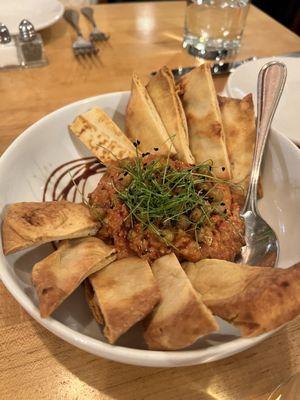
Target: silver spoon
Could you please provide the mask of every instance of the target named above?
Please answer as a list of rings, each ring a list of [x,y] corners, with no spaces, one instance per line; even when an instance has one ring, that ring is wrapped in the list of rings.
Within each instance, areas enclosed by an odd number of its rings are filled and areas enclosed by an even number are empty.
[[[286,66],[282,63],[275,60],[264,65],[259,73],[257,91],[257,136],[251,173],[249,186],[244,207],[241,214],[245,222],[245,239],[246,245],[242,248],[240,260],[237,261],[244,264],[274,267],[278,259],[279,251],[279,244],[275,233],[269,225],[262,219],[257,208],[257,187],[261,164],[267,139],[270,129],[271,123],[285,84],[287,73]]]

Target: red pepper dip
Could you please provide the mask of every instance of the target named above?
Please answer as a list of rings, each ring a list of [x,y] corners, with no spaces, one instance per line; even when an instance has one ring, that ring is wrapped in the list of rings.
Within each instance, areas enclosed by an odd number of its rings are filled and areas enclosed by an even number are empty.
[[[102,225],[98,233],[99,237],[114,244],[119,258],[124,258],[131,254],[135,254],[152,262],[163,255],[174,252],[181,261],[185,260],[195,262],[205,258],[213,258],[234,261],[244,243],[244,223],[240,216],[239,197],[238,189],[229,183],[216,178],[213,173],[213,165],[209,163],[197,166],[193,166],[167,156],[154,156],[147,153],[140,158],[123,160],[113,163],[107,170],[101,178],[96,189],[89,195],[90,209],[93,216],[101,221]]]

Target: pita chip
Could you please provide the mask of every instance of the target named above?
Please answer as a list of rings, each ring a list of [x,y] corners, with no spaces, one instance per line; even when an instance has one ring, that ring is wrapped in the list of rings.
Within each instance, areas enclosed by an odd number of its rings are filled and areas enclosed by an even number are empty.
[[[213,313],[240,328],[242,336],[249,337],[256,336],[275,329],[293,319],[300,314],[300,263],[286,269],[250,266],[237,264],[221,260],[208,259],[194,263],[184,263],[185,272],[196,290],[201,294],[203,302]]]
[[[131,95],[127,106],[126,117],[126,132],[131,140],[140,140],[139,149],[144,152],[153,152],[153,148],[158,148],[161,153],[166,154],[175,154],[176,152],[165,127],[146,89],[142,84],[136,74],[133,74],[131,90]]]
[[[249,177],[251,172],[256,136],[256,129],[254,107],[251,93],[249,94],[242,99],[236,99],[218,96],[224,130],[226,137],[226,142],[232,177],[233,182],[240,185],[244,190],[245,195],[248,189]]]
[[[89,210],[85,205],[66,201],[51,201],[49,202],[24,202],[12,204],[8,206],[4,215],[2,226],[2,237],[3,251],[5,255],[37,245],[53,241],[83,237],[93,235],[98,231],[98,222],[91,218]]]
[[[100,161],[106,165],[113,161],[116,161],[117,159],[132,158],[136,155],[135,149],[132,143],[107,114],[98,107],[94,107],[89,111],[79,115],[69,127],[70,132],[77,136],[80,140]]]
[[[211,74],[210,68],[208,64],[203,64],[182,77],[178,83],[182,102],[188,125],[190,149],[198,165],[210,159],[213,161],[213,171],[218,178],[225,179],[230,179],[231,177],[229,160],[226,147],[226,141],[219,107],[214,85]]]
[[[90,276],[86,293],[88,302],[91,310],[96,320],[100,323],[104,322],[104,335],[108,339],[109,343],[113,343],[123,334],[139,321],[145,318],[153,309],[160,299],[160,295],[159,290],[148,262],[137,257],[130,257],[115,261],[106,268]]]
[[[105,244],[102,240],[94,237],[66,241],[53,253],[41,261],[34,265],[32,272],[32,281],[38,295],[40,312],[43,318],[48,317],[89,275],[103,268],[116,259],[116,252],[114,248]]]
[[[192,344],[201,336],[206,335],[214,331],[218,330],[218,326],[212,314],[202,301],[200,296],[194,289],[174,254],[170,254],[157,259],[152,266],[152,270],[159,287],[161,294],[161,301],[147,320],[144,337],[150,349],[157,350],[174,350],[184,348]]]
[[[180,159],[190,164],[194,164],[195,162],[190,150],[189,145],[188,131],[186,119],[182,105],[178,95],[176,91],[174,79],[172,72],[165,66],[157,72],[157,74],[151,78],[146,88],[165,127],[169,136],[170,137]]]

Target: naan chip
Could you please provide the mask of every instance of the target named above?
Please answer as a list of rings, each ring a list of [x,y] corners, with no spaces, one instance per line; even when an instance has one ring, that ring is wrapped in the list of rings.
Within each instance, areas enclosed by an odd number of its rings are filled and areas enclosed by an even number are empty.
[[[213,316],[210,311],[204,304],[199,295],[192,286],[190,282],[174,254],[170,254],[157,259],[152,266],[152,270],[158,284],[162,298],[160,303],[149,317],[145,327],[144,337],[150,349],[157,350],[174,350],[183,348],[192,344],[201,336],[206,335],[214,331],[218,330],[218,326]]]
[[[258,267],[236,264],[221,260],[207,259],[194,263],[185,263],[184,268],[187,275],[196,290],[201,294],[203,302],[216,315],[240,328],[242,336],[250,337],[259,335],[272,330],[290,321],[300,314],[300,263],[286,269]]]
[[[175,149],[164,125],[146,89],[142,84],[137,76],[133,74],[131,91],[131,95],[127,106],[126,117],[126,132],[131,139],[132,140],[140,140],[139,149],[144,152],[153,152],[155,148],[159,149],[160,153],[167,154],[172,154],[176,153]]]
[[[203,64],[182,77],[178,83],[182,102],[188,125],[190,147],[197,165],[212,159],[213,163],[213,171],[218,178],[227,179],[231,179],[230,165],[226,147],[226,140],[216,93],[211,74],[210,68],[208,64]]]
[[[232,177],[232,181],[243,188],[245,195],[247,192],[252,165],[256,136],[256,129],[254,107],[251,93],[250,94],[241,99],[243,100],[224,97],[218,97],[225,134],[226,138],[226,142]]]
[[[104,334],[110,343],[114,343],[117,339],[139,321],[145,318],[153,309],[160,299],[160,295],[159,290],[148,262],[137,257],[128,257],[130,258],[121,259],[111,264],[106,268],[90,276],[89,281],[93,290],[93,295],[88,287],[87,297],[91,310],[97,322],[104,321]]]
[[[195,163],[194,157],[192,155],[189,146],[188,129],[186,119],[182,105],[178,95],[176,91],[174,79],[172,72],[166,66],[159,70],[157,74],[151,78],[146,88],[164,125],[171,140],[178,154],[178,156],[181,160],[191,164]]]
[[[107,114],[98,107],[94,107],[89,111],[79,115],[69,127],[70,131],[79,138],[82,143],[99,159],[102,163],[106,165],[113,161],[134,157],[136,154],[134,146],[128,138],[111,119]]]
[[[83,237],[93,235],[97,232],[98,227],[98,223],[91,218],[89,210],[85,205],[64,201],[51,201],[49,202],[24,202],[12,204],[7,207],[4,217],[2,227],[2,235],[3,251],[5,255],[37,245],[53,241],[67,239]]]
[[[102,240],[94,237],[79,239],[64,242],[56,251],[41,261],[34,265],[32,272],[32,281],[38,295],[40,312],[43,318],[47,317],[76,289],[88,276],[105,267],[116,259],[116,250],[111,246],[106,245]]]

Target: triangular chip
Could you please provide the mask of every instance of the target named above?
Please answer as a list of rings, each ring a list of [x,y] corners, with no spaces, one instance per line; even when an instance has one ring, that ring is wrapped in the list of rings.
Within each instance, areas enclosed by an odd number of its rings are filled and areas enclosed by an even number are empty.
[[[258,267],[236,264],[221,260],[207,259],[194,263],[185,263],[184,268],[186,273],[194,287],[201,295],[203,301],[214,314],[232,323],[240,328],[242,336],[255,336],[272,330],[291,320],[300,314],[300,263],[286,269],[262,267]]]
[[[127,106],[126,117],[126,132],[132,140],[140,140],[139,149],[144,152],[153,152],[157,148],[161,153],[168,154],[174,154],[175,150],[163,123],[146,89],[142,84],[137,76],[133,74],[131,91],[131,95]]]
[[[104,269],[90,276],[89,281],[92,287],[94,293],[92,296],[90,288],[88,292],[88,301],[92,312],[95,318],[99,322],[104,321],[104,334],[110,343],[114,343],[118,338],[139,321],[143,319],[149,314],[160,299],[160,293],[149,265],[146,261],[136,257],[129,257],[114,262]],[[98,311],[96,308],[96,303],[98,306]]]
[[[7,207],[4,217],[2,227],[2,237],[3,251],[5,255],[37,245],[53,241],[67,239],[83,237],[93,235],[97,232],[98,227],[98,223],[91,218],[89,210],[85,205],[64,201],[48,202],[24,202],[12,204]]]
[[[224,97],[218,97],[226,139],[227,150],[230,163],[232,178],[233,182],[241,186],[246,194],[249,182],[249,177],[251,172],[256,136],[256,131],[254,107],[251,93],[249,94],[242,99],[236,99]]]
[[[191,164],[195,163],[194,157],[192,155],[189,146],[188,129],[186,119],[182,105],[178,95],[176,91],[174,79],[172,72],[165,66],[157,72],[157,74],[151,78],[146,88],[165,127],[169,136],[170,137],[180,159]]]
[[[181,99],[186,116],[188,125],[190,146],[193,155],[197,165],[211,159],[213,162],[213,171],[218,178],[225,179],[230,179],[231,175],[230,170],[230,165],[226,148],[225,135],[222,123],[221,115],[209,65],[203,64],[182,77],[178,83],[181,95]]]
[[[70,131],[80,139],[85,145],[102,163],[107,164],[118,159],[131,158],[135,156],[136,154],[134,146],[126,136],[111,119],[107,114],[98,107],[95,107],[90,110],[78,116],[69,127]]]
[[[56,251],[41,261],[34,265],[32,272],[32,281],[38,295],[40,312],[42,317],[48,317],[89,275],[99,270],[109,264],[116,259],[116,252],[114,248],[105,244],[102,240],[93,237],[89,238],[78,239],[64,242]]]
[[[174,254],[170,254],[157,259],[152,266],[152,270],[158,284],[162,298],[160,303],[149,317],[144,334],[145,339],[150,349],[159,350],[174,350],[186,347],[194,343],[199,337],[218,330],[218,326],[213,316],[191,284]]]

